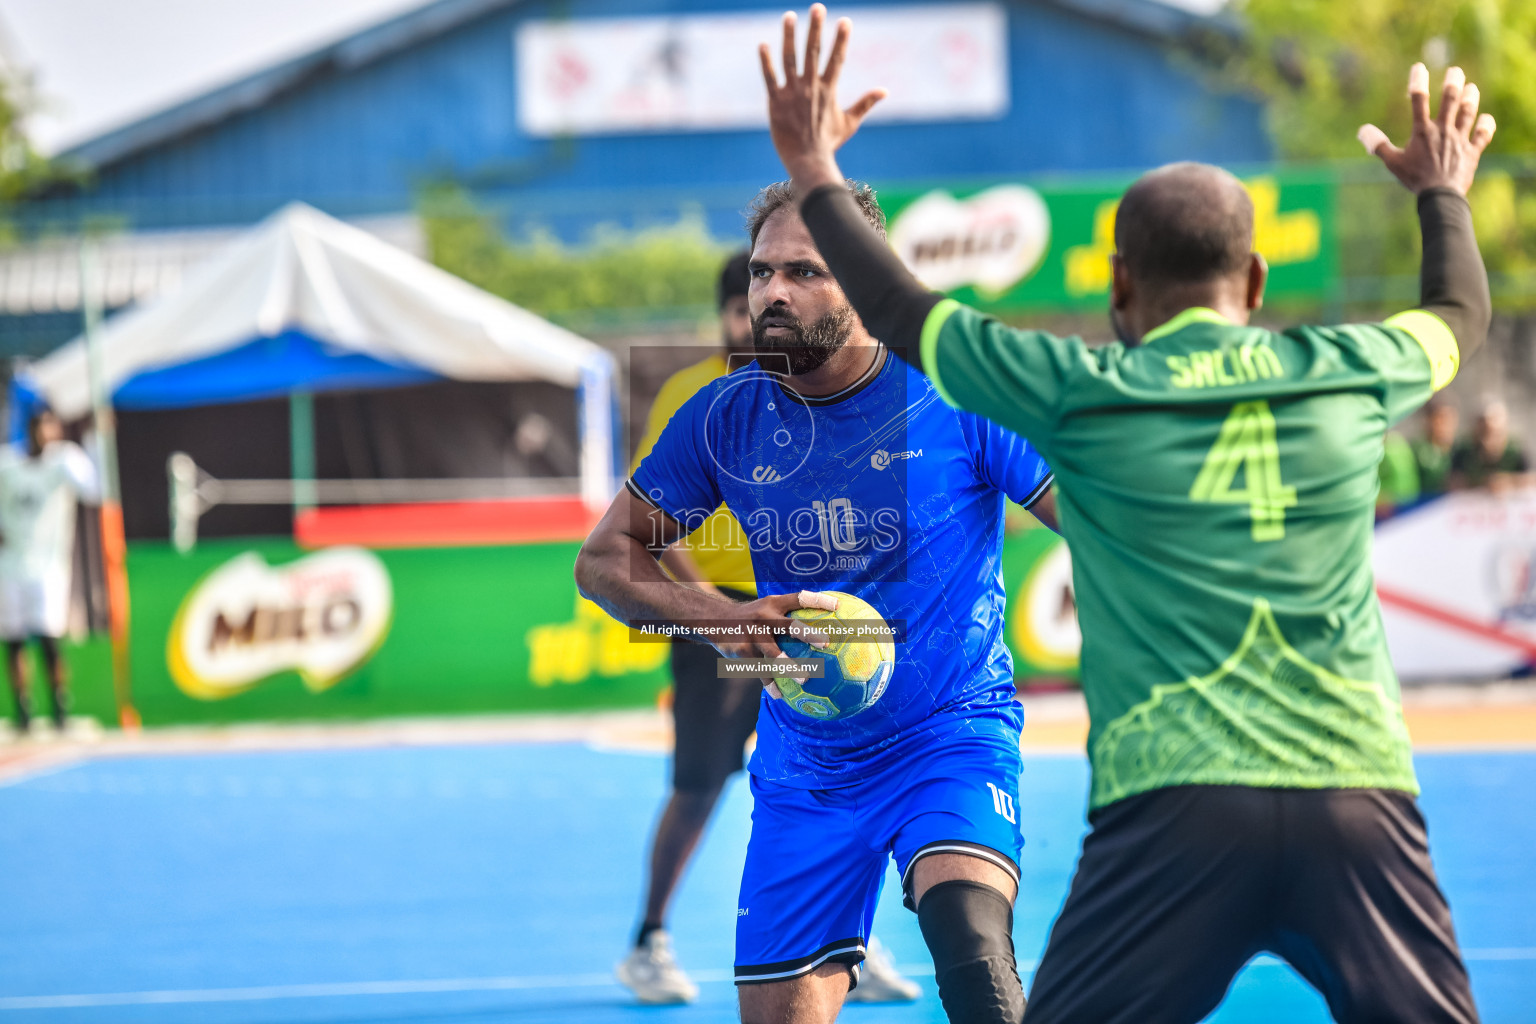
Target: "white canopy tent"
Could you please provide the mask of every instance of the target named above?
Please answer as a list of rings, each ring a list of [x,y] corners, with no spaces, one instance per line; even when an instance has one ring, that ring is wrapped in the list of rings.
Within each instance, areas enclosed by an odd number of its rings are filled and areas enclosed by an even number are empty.
[[[615,362],[604,349],[312,207],[298,203],[283,208],[189,274],[177,289],[105,322],[98,335],[103,385],[121,408],[159,408],[215,404],[284,394],[381,386],[440,378],[465,381],[545,381],[576,389],[579,405],[581,495],[594,508],[606,505],[616,488],[613,416]],[[79,337],[28,368],[18,383],[69,420],[87,414],[91,403],[87,345]]]

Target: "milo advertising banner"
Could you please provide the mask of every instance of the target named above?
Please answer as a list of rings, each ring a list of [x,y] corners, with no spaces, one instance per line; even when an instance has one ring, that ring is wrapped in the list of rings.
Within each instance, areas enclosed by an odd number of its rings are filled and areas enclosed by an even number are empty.
[[[650,705],[669,682],[666,644],[629,644],[627,630],[577,594],[571,572],[578,543],[370,550],[350,546],[308,551],[285,539],[204,542],[184,556],[165,544],[147,542],[130,545],[133,699],[146,725],[556,710]],[[115,721],[105,641],[94,641],[75,651],[77,712]]]
[[[1016,182],[919,189],[892,187],[878,192],[888,218],[890,244],[915,274],[929,286],[979,308],[1001,313],[1039,309],[1098,310],[1105,308],[1109,292],[1114,219],[1120,195],[1131,179],[1095,183],[1034,187]],[[1335,185],[1324,171],[1263,173],[1243,180],[1254,202],[1256,247],[1270,265],[1268,298],[1317,300],[1330,296],[1336,280]]]
[[[186,556],[161,543],[137,543],[131,547],[133,697],[146,725],[590,709],[653,705],[670,682],[668,644],[631,642],[626,628],[577,594],[572,576],[577,543],[369,550],[354,546],[307,551],[286,540],[208,541]],[[1074,674],[1079,641],[1065,545],[1047,530],[1036,528],[1006,538],[1003,559],[1009,598],[1007,635],[1020,679]],[[77,712],[113,722],[115,716],[106,643],[99,639],[73,649]]]
[[[364,665],[386,639],[393,615],[393,592],[389,573],[377,555],[359,548],[340,547],[309,555],[281,567],[270,567],[260,553],[248,551],[235,556],[193,585],[181,602],[166,639],[166,665],[173,681],[186,695],[205,700],[223,700],[242,694],[272,677],[291,670],[312,694],[330,689]]]

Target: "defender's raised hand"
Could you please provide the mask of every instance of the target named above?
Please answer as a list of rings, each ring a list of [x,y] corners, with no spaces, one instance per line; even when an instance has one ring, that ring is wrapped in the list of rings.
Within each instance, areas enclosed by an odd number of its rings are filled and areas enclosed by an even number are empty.
[[[797,190],[802,196],[819,185],[843,181],[833,154],[857,131],[866,114],[887,94],[883,89],[871,90],[845,110],[838,106],[836,88],[851,33],[851,20],[840,19],[824,72],[820,67],[821,35],[827,9],[819,2],[810,8],[808,33],[803,64],[797,71],[795,38],[796,16],[792,11],[784,14],[782,48],[784,83],[780,85],[768,43],[759,45],[759,54],[768,95],[770,129],[773,143]]]
[[[1417,62],[1410,71],[1408,92],[1413,116],[1412,135],[1405,149],[1394,146],[1383,131],[1370,123],[1361,127],[1357,136],[1368,152],[1378,156],[1392,173],[1415,194],[1433,187],[1450,187],[1465,196],[1472,183],[1481,155],[1495,133],[1495,122],[1490,114],[1478,115],[1479,91],[1477,85],[1466,82],[1463,70],[1456,66],[1446,70],[1438,118],[1430,117],[1429,76],[1425,65]]]

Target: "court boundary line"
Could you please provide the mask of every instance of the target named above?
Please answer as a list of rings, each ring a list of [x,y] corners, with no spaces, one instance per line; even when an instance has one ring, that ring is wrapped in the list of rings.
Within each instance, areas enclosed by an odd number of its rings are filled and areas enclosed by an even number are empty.
[[[619,987],[612,974],[594,972],[579,974],[321,983],[223,988],[151,990],[133,992],[16,996],[0,996],[0,1012],[36,1010],[94,1008],[140,1005],[195,1004],[272,1001],[290,999],[580,988]],[[1492,947],[1463,950],[1463,959],[1470,962],[1536,961],[1536,947]],[[691,973],[695,981],[710,984],[734,981],[732,970],[702,970]],[[1285,960],[1263,953],[1245,966],[1286,966]],[[931,969],[931,964],[900,964],[897,969],[907,974],[923,974]],[[1018,963],[1021,973],[1032,973],[1039,961],[1025,960]]]
[[[2,789],[65,771],[88,763],[93,759],[84,755],[71,753],[65,756],[56,758],[41,756],[28,759],[21,759],[0,765],[0,789]]]

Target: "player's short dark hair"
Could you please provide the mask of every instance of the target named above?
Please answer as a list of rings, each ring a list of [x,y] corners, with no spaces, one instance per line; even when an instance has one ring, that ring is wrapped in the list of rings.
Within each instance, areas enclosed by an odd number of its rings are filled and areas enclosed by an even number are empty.
[[[722,268],[717,284],[717,309],[723,309],[727,301],[735,296],[747,296],[750,282],[749,259],[751,252],[744,250],[733,254]]]
[[[750,240],[750,248],[754,249],[757,239],[764,224],[770,216],[784,206],[793,206],[796,200],[790,181],[779,181],[764,187],[758,194],[746,210],[746,224]],[[866,183],[848,179],[845,183],[864,217],[883,241],[886,237],[886,218],[878,203],[875,191]]]
[[[1245,189],[1235,177],[1220,168],[1196,163],[1177,163],[1149,172],[1132,185],[1121,199],[1116,215],[1114,236],[1117,253],[1134,279],[1157,284],[1179,284],[1205,282],[1238,273],[1246,267],[1253,248],[1253,205]]]

